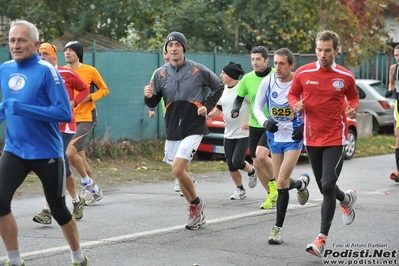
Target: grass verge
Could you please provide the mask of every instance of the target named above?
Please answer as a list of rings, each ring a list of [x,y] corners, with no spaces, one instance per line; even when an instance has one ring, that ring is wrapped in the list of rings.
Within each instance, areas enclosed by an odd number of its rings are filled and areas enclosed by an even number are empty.
[[[358,158],[363,157],[379,155],[394,153],[396,140],[395,136],[391,135],[375,135],[369,138],[364,138],[358,139],[356,145],[357,145],[355,153],[354,158]]]
[[[133,181],[140,182],[155,182],[165,180],[173,180],[174,178],[171,172],[171,166],[162,162],[163,155],[164,141],[160,140],[154,140],[135,143],[127,141],[116,143],[111,143],[104,139],[100,141],[92,140],[87,144],[87,154],[91,161],[92,167],[97,170],[96,176],[102,176],[103,174],[107,177],[105,181],[110,184],[114,182],[116,183]],[[376,135],[366,139],[358,139],[356,151],[354,157],[356,158],[393,153],[395,148],[395,137],[392,135]],[[227,171],[227,165],[223,156],[213,156],[212,160],[204,161],[199,160],[195,157],[189,166],[194,169],[195,174],[202,174],[214,172]],[[307,157],[299,159],[298,163],[308,163]]]
[[[139,142],[124,141],[116,143],[115,142],[111,142],[106,138],[99,140],[90,140],[86,148],[87,157],[93,160],[104,161],[121,158],[125,160],[142,161],[161,161],[163,157],[164,144],[164,140],[154,140]],[[361,138],[357,139],[356,148],[354,158],[358,158],[377,155],[388,154],[394,152],[396,139],[394,135],[387,135],[382,134],[378,135],[374,135],[368,138]],[[210,169],[208,162],[214,162],[215,160],[211,160],[209,161],[200,161],[197,165],[203,165],[209,171],[220,170],[222,169]],[[224,161],[224,157],[216,157],[217,162]],[[143,162],[143,166],[147,163]]]
[[[110,142],[107,138],[100,140],[93,139],[89,141],[86,146],[86,152],[90,167],[92,168],[93,176],[96,181],[104,191],[109,189],[114,186],[127,185],[134,183],[153,183],[163,181],[170,181],[174,180],[171,170],[171,166],[162,162],[164,145],[164,141],[160,140],[155,140],[140,142],[123,141],[119,142]],[[394,153],[396,138],[392,135],[376,135],[369,138],[357,140],[357,146],[354,158]],[[213,156],[212,160],[202,161],[196,158],[190,163],[190,169],[193,169],[193,174],[200,174],[205,176],[211,173],[228,171],[227,165],[223,156]],[[17,196],[30,194],[35,195],[42,193],[40,182],[34,173],[31,173],[16,193]],[[301,156],[297,164],[306,164],[308,161],[306,156]],[[76,180],[77,189],[80,189],[78,172],[74,171],[74,175]]]

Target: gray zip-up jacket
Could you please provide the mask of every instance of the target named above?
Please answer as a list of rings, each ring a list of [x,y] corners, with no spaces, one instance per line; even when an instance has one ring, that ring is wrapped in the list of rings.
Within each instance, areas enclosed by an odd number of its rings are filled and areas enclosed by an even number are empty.
[[[178,66],[174,66],[169,63],[161,67],[154,73],[153,80],[154,95],[150,98],[144,97],[146,105],[151,108],[156,106],[163,96],[165,107],[165,114],[166,136],[166,140],[181,140],[186,137],[192,135],[202,135],[210,132],[206,125],[206,117],[197,115],[198,106],[206,106],[208,114],[213,109],[221,96],[223,92],[223,84],[219,77],[203,65],[185,58],[185,62]]]

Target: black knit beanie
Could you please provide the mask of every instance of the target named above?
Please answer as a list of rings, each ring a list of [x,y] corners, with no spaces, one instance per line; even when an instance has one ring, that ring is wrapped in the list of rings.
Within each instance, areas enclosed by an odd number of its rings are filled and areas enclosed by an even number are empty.
[[[69,48],[73,50],[76,54],[79,59],[79,62],[82,63],[83,63],[83,46],[77,41],[70,41],[65,45],[64,50],[64,52],[66,48]]]
[[[238,80],[241,74],[242,75],[245,73],[240,64],[236,64],[236,63],[230,61],[228,65],[227,65],[223,68],[223,72],[225,73],[231,78],[235,80]]]
[[[177,41],[181,43],[183,47],[185,53],[187,49],[187,42],[185,37],[182,33],[178,32],[174,31],[176,32],[172,32],[167,36],[165,44],[165,51],[167,51],[167,46],[170,41]]]

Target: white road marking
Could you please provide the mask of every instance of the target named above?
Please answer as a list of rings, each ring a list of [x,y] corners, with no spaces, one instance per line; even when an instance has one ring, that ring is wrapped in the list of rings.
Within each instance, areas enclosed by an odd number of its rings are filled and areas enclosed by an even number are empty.
[[[186,230],[184,224],[175,226],[164,228],[140,232],[137,233],[124,235],[108,238],[93,241],[83,242],[81,244],[81,248],[90,248],[111,243],[129,240],[133,240],[138,238],[151,236],[159,234],[181,230]],[[206,220],[206,224],[216,224],[241,219],[260,216],[268,214],[275,213],[276,209],[274,208],[269,210],[259,210],[242,214],[235,215],[212,219]],[[30,257],[34,257],[40,255],[51,254],[55,254],[71,250],[68,245],[65,246],[63,246],[40,250],[33,251],[24,253],[21,254],[21,257],[26,260]],[[296,204],[289,204],[288,209],[308,208],[318,206],[321,204],[308,203],[303,206]],[[0,261],[6,261],[8,258],[5,256],[0,257]]]

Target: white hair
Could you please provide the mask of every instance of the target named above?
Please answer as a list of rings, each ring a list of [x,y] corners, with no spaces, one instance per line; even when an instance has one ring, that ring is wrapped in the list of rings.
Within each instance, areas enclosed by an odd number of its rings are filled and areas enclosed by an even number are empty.
[[[12,22],[10,26],[10,29],[15,26],[18,25],[26,26],[29,30],[29,32],[30,36],[34,42],[38,41],[39,39],[39,35],[37,27],[33,24],[32,23],[25,20],[16,20]]]

